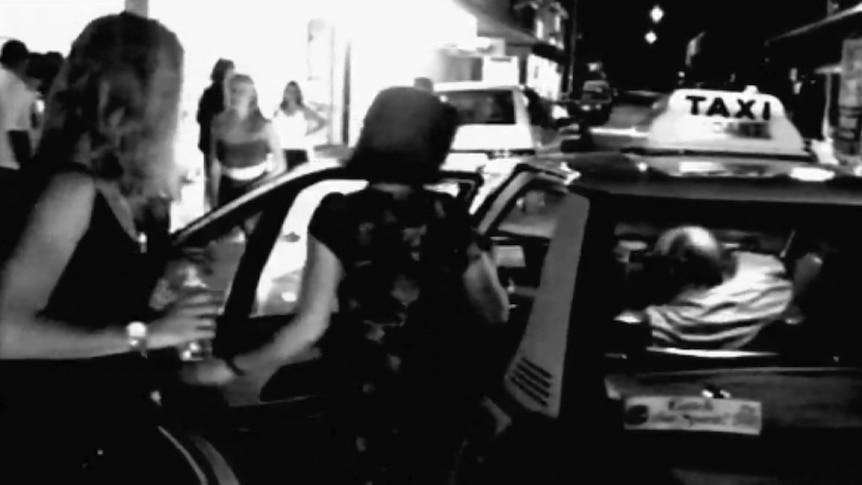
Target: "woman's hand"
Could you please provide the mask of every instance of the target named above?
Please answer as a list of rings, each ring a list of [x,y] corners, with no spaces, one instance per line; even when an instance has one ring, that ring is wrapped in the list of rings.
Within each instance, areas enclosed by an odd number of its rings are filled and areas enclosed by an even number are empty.
[[[220,312],[222,305],[222,300],[210,291],[204,290],[183,297],[173,304],[164,316],[150,323],[148,348],[154,350],[172,347],[177,347],[197,340],[209,340],[215,338],[215,321]]]
[[[188,384],[199,386],[222,386],[234,380],[237,376],[224,360],[220,359],[212,359],[199,362],[189,363],[182,368],[180,375],[182,381]]]

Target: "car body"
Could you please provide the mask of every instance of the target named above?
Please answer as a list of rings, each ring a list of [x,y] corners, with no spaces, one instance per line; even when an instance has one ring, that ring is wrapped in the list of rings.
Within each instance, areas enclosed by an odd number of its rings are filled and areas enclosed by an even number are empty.
[[[613,91],[609,83],[605,80],[589,80],[584,82],[578,104],[581,112],[590,124],[599,125],[604,125],[609,121],[613,107],[614,100]]]
[[[560,129],[567,127],[566,137],[580,139],[583,130],[588,129],[574,120],[566,119],[564,125],[554,118],[552,111],[552,103],[538,95],[535,91],[525,86],[488,83],[487,82],[465,82],[440,83],[435,86],[435,91],[440,98],[456,107],[459,112],[461,125],[453,142],[452,151],[456,153],[485,153],[493,158],[500,157],[523,156],[558,150],[561,138]]]
[[[862,184],[857,178],[803,161],[763,161],[764,167],[753,173],[750,166],[737,171],[732,162],[721,172],[684,173],[679,159],[675,166],[619,156],[611,168],[585,170],[562,191],[557,189],[551,206],[501,223],[496,236],[500,270],[516,278],[510,289],[530,311],[499,389],[486,403],[488,414],[465,452],[460,471],[468,483],[603,483],[734,484],[861,483],[862,467],[845,444],[862,436],[862,413],[856,404],[862,397],[862,353],[841,341],[856,342],[852,315],[855,287],[839,291],[846,314],[831,309],[836,302],[828,292],[815,293],[826,300],[798,307],[812,288],[842,288],[853,281],[839,277],[856,258],[834,259],[818,251],[859,251],[851,221],[862,219]],[[775,330],[771,345],[730,351],[657,347],[643,323],[619,319],[628,297],[624,276],[663,230],[686,223],[711,227],[728,246],[771,255],[784,263],[795,294],[786,316],[768,328]],[[844,318],[821,327],[826,320],[806,321],[821,313],[798,315],[797,309],[825,308]],[[621,259],[619,248],[631,248]]]

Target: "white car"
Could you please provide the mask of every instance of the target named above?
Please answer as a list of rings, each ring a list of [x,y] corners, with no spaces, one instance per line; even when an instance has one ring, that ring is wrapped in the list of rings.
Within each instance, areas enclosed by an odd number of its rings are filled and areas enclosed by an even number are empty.
[[[483,153],[492,159],[516,157],[558,151],[563,137],[558,129],[564,124],[569,125],[573,122],[568,119],[555,119],[552,113],[553,104],[528,87],[471,81],[467,82],[439,83],[434,87],[441,100],[454,106],[459,111],[461,124],[451,148],[453,153]],[[567,133],[564,138],[578,137],[579,133]],[[576,123],[577,129],[586,129],[585,125],[581,127]]]

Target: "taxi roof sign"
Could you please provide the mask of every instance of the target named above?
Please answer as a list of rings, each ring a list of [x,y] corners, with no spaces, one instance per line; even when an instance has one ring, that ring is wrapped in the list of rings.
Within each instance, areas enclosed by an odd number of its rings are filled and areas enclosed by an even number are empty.
[[[774,96],[747,89],[743,92],[694,89],[682,89],[674,92],[663,102],[657,104],[650,124],[646,127],[646,138],[643,145],[648,148],[732,152],[742,154],[756,154],[809,157],[803,138],[787,117],[782,103]]]

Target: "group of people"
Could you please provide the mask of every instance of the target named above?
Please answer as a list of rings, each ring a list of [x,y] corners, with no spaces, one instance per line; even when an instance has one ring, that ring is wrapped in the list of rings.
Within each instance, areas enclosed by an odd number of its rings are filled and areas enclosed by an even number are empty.
[[[200,101],[197,118],[200,127],[199,148],[203,154],[207,186],[207,202],[212,207],[222,205],[238,197],[272,176],[297,167],[309,161],[314,149],[310,137],[326,127],[327,120],[305,104],[300,86],[294,80],[288,83],[283,93],[282,102],[271,117],[266,117],[261,110],[254,82],[249,75],[236,73],[234,62],[221,58],[214,67],[211,76],[212,83],[205,91]]]
[[[0,168],[15,170],[27,165],[32,157],[32,153],[41,128],[41,103],[62,63],[62,56],[54,52],[46,54],[31,53],[24,43],[15,39],[4,42],[0,53]]]
[[[92,21],[74,42],[47,98],[44,129],[34,158],[43,169],[22,178],[21,228],[0,267],[0,445],[4,483],[181,483],[155,439],[162,410],[154,390],[167,374],[194,386],[221,386],[240,376],[275,369],[318,342],[330,326],[333,308],[339,308],[339,324],[353,336],[343,344],[351,370],[367,369],[357,424],[378,423],[376,432],[360,433],[369,441],[381,436],[377,464],[369,467],[359,483],[445,483],[482,379],[481,343],[486,333],[507,320],[508,301],[489,253],[489,243],[476,232],[467,208],[454,198],[423,188],[437,177],[456,132],[457,113],[428,92],[411,87],[384,89],[369,108],[359,142],[345,166],[369,180],[368,188],[350,195],[330,195],[317,208],[310,226],[308,258],[296,318],[265,346],[240,355],[218,355],[205,361],[161,366],[160,354],[214,336],[223,297],[204,289],[187,292],[162,312],[149,308],[150,296],[164,264],[148,242],[147,215],[153,202],[178,191],[182,179],[174,163],[173,139],[178,123],[185,53],[177,36],[157,21],[122,12]],[[203,99],[201,147],[210,166],[213,201],[226,201],[271,172],[302,159],[290,151],[305,149],[296,139],[324,123],[305,108],[297,85],[289,85],[277,116],[269,120],[261,114],[251,78],[233,73],[230,62],[221,62],[213,75],[214,87]]]

